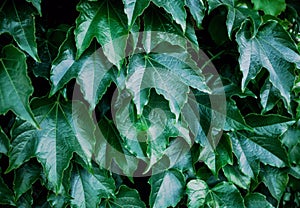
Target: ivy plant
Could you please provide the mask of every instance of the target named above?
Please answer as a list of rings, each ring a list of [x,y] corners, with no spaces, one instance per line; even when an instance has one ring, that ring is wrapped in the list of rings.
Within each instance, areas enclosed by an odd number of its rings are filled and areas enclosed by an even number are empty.
[[[84,208],[105,207],[189,207],[193,208],[204,207],[300,207],[300,3],[296,0],[105,0],[5,0],[0,2],[0,207],[79,207]]]

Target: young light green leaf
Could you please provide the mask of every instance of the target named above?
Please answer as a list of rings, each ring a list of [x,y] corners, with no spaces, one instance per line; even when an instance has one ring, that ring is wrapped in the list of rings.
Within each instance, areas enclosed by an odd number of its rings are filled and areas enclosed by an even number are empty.
[[[286,9],[286,5],[285,0],[271,0],[273,1],[267,0],[251,0],[251,1],[254,5],[254,9],[257,10],[262,10],[266,14],[277,16],[278,15]]]
[[[0,153],[7,154],[9,150],[10,142],[6,135],[3,131],[0,125]]]
[[[188,55],[184,53],[178,54],[150,54],[146,55],[138,54],[132,56],[128,68],[128,78],[125,86],[133,93],[133,100],[137,108],[137,114],[141,115],[144,107],[148,100],[150,88],[154,88],[157,94],[161,94],[169,101],[170,109],[175,115],[178,120],[182,108],[187,101],[188,97],[188,92],[190,91],[190,87],[197,89],[204,92],[209,92],[210,90],[206,85],[204,77],[201,72],[189,59]]]
[[[74,152],[82,158],[86,164],[90,165],[95,142],[94,134],[95,126],[85,106],[79,102],[69,103],[60,103],[59,101],[44,99],[35,99],[32,104],[37,120],[40,122],[41,129],[36,129],[26,122],[22,121],[17,122],[12,132],[13,141],[11,150],[9,154],[10,160],[8,171],[16,168],[33,156],[37,157],[38,160],[43,166],[46,176],[56,193],[61,189],[63,173],[67,168]]]
[[[128,26],[130,27],[134,24],[136,20],[145,10],[149,5],[150,4],[150,0],[123,0],[124,8],[124,10],[127,16],[128,20]]]
[[[114,180],[113,179],[106,170],[104,170],[97,168],[93,168],[93,173],[89,173],[87,170],[80,167],[77,165],[74,167],[71,179],[71,197],[73,198],[71,201],[71,206],[76,207],[86,208],[93,207],[97,207],[97,206],[102,198],[109,198],[113,196],[115,188]]]
[[[24,119],[28,121],[32,124],[37,127],[38,125],[29,106],[29,98],[33,92],[33,88],[30,79],[27,74],[26,58],[25,54],[12,45],[6,45],[2,50],[2,56],[0,59],[0,87],[1,91],[0,104],[0,114],[5,114],[8,110],[12,110],[15,114]]]
[[[39,178],[41,174],[41,168],[35,164],[33,163],[27,163],[24,165],[16,170],[14,181],[14,190],[16,198],[17,201],[24,193],[25,193],[29,190],[30,190],[32,186]]]
[[[288,164],[287,155],[280,142],[277,138],[271,137],[267,137],[255,135],[244,135],[235,131],[234,133],[229,133],[229,137],[231,138],[233,149],[233,151],[236,156],[237,157],[240,169],[244,174],[249,176],[255,179],[259,172],[259,162],[273,166],[278,167],[284,167]]]
[[[196,22],[198,28],[200,28],[202,23],[202,21],[205,15],[206,8],[204,4],[203,0],[186,0],[186,5],[189,9],[193,17]]]
[[[255,208],[259,207],[270,208],[274,208],[274,206],[267,201],[266,196],[263,195],[259,193],[249,193],[244,199],[246,208]]]
[[[270,75],[270,82],[280,91],[281,95],[289,105],[290,101],[290,93],[293,86],[294,76],[291,70],[293,70],[295,64],[300,68],[300,57],[295,46],[293,41],[287,32],[282,27],[280,24],[274,21],[269,21],[260,26],[256,35],[252,38],[249,22],[245,23],[237,33],[236,38],[239,48],[240,55],[239,60],[240,68],[243,74],[242,85],[242,90],[244,90],[251,79],[254,79],[261,69],[263,67],[269,71]]]
[[[144,202],[140,199],[140,196],[138,192],[134,189],[132,189],[124,185],[121,185],[117,193],[115,198],[113,199],[103,201],[100,205],[100,208],[120,208],[118,207],[127,208],[133,208],[131,207],[138,208],[146,208],[146,206]]]
[[[38,62],[40,61],[38,55],[37,50],[37,46],[35,34],[35,24],[34,17],[32,8],[28,4],[23,1],[15,3],[15,0],[9,1],[3,1],[0,7],[1,8],[0,29],[0,34],[7,33],[11,34],[18,45],[21,49],[29,54],[34,60]]]
[[[150,202],[150,207],[153,208],[169,207],[170,206],[175,207],[181,199],[183,195],[184,191],[185,180],[183,174],[180,172],[174,169],[175,170],[167,170],[164,172],[154,175],[152,175],[149,181],[149,182],[151,186],[151,190],[149,202]]]
[[[206,198],[206,204],[207,204],[211,207],[221,207],[234,208],[238,207],[245,208],[244,201],[239,191],[233,184],[226,182],[221,182],[211,189],[208,194]]]
[[[123,8],[119,8],[120,4],[116,4],[112,5],[112,2],[108,0],[94,2],[82,1],[77,5],[77,9],[80,13],[79,17],[76,20],[75,38],[77,50],[76,58],[78,59],[89,46],[94,37],[101,45],[105,54],[110,62],[116,65],[120,68],[125,57],[125,50],[129,31],[127,27],[127,18],[124,13]]]
[[[73,78],[77,78],[77,82],[80,86],[82,92],[85,99],[90,105],[90,110],[93,110],[98,102],[102,97],[106,91],[112,80],[113,66],[106,58],[103,53],[101,49],[88,49],[77,61],[75,56],[76,50],[74,40],[73,31],[74,30],[70,29],[67,34],[66,40],[64,41],[59,50],[57,58],[53,61],[51,75],[52,87],[50,95],[53,95],[65,85]]]
[[[194,179],[190,181],[187,183],[186,193],[188,196],[188,207],[193,208],[197,208],[201,207],[205,205],[205,200],[209,190],[209,188],[205,181],[203,181],[199,179]]]
[[[288,182],[288,175],[286,172],[282,171],[277,168],[272,167],[268,166],[265,166],[262,170],[262,180],[263,182],[269,190],[273,197],[277,199],[278,203],[280,201],[281,197],[282,197]]]
[[[41,1],[43,0],[26,0],[27,2],[31,2],[34,7],[36,8],[39,13],[40,16],[42,16],[41,5]]]
[[[164,9],[165,11],[172,15],[173,18],[177,24],[179,24],[184,32],[186,31],[186,19],[187,15],[184,7],[185,5],[185,4],[184,0],[150,0],[159,7],[165,8]]]
[[[228,165],[224,167],[223,166],[223,171],[225,175],[228,180],[229,181],[237,185],[237,186],[247,190],[248,189],[249,189],[251,181],[251,177],[248,176],[242,173],[237,166],[234,166]]]

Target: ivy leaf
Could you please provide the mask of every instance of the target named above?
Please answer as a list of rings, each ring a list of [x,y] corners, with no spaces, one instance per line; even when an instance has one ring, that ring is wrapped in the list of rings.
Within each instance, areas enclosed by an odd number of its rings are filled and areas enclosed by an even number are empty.
[[[274,208],[273,205],[272,205],[267,201],[265,196],[259,193],[250,193],[244,198],[246,207],[249,208],[255,208],[259,207],[270,208]]]
[[[230,208],[243,207],[245,208],[244,201],[240,193],[236,187],[232,184],[227,182],[221,182],[211,189],[208,194],[206,198],[206,203],[212,207],[226,207]]]
[[[102,170],[98,168],[93,168],[93,173],[89,173],[86,169],[82,169],[77,165],[74,167],[71,179],[71,197],[73,198],[71,201],[71,205],[75,207],[83,207],[81,208],[96,207],[100,202],[101,198],[109,198],[113,195],[115,187],[113,178],[109,174],[106,170]]]
[[[262,87],[260,93],[261,104],[263,108],[262,113],[265,113],[273,109],[277,104],[281,98],[280,93],[280,91],[276,88],[274,87],[270,81],[266,81],[264,85]],[[284,104],[287,106],[287,103]],[[283,101],[285,101],[284,99]]]
[[[99,128],[96,129],[96,134],[95,157],[95,161],[103,168],[117,172],[113,167],[112,169],[113,162],[117,164],[121,169],[125,175],[129,176],[133,176],[133,172],[134,173],[138,166],[138,162],[137,158],[130,154],[126,148],[125,148],[119,133],[115,126],[114,126],[113,122],[103,118],[98,123]]]
[[[290,159],[292,163],[300,165],[300,139],[299,141],[300,135],[300,129],[294,128],[290,128],[282,137],[282,141],[284,145],[288,147],[288,154]]]
[[[288,182],[288,176],[286,172],[282,171],[277,168],[272,167],[268,166],[265,166],[262,170],[262,180],[263,182],[269,190],[273,197],[277,199],[278,203],[280,201],[281,197],[282,197]]]
[[[0,34],[7,33],[11,34],[18,45],[22,50],[27,52],[34,60],[38,62],[40,61],[38,55],[37,50],[37,46],[35,34],[35,27],[34,14],[33,16],[34,11],[32,9],[28,4],[24,2],[19,2],[17,3],[16,4],[14,0],[10,1],[4,1],[1,6],[0,30]]]
[[[33,203],[32,192],[32,190],[29,191],[22,195],[18,201],[17,202],[17,207],[27,208],[31,208]]]
[[[152,175],[149,181],[151,187],[150,200],[149,198],[150,206],[152,208],[170,207],[169,206],[175,207],[181,199],[183,195],[184,191],[185,180],[183,174],[175,169],[171,169],[173,170],[168,170],[158,174],[154,175]]]
[[[69,200],[70,202],[69,195],[68,197],[58,194],[60,195],[57,195],[53,193],[51,193],[50,195],[49,193],[47,200],[51,207],[62,208],[66,208],[69,204]]]
[[[261,23],[262,22],[257,12],[244,7],[237,4],[235,0],[210,0],[209,2],[208,0],[209,8],[209,12],[221,6],[226,6],[228,10],[226,22],[227,29],[228,33],[228,37],[232,37],[233,31],[237,29],[239,29],[243,22],[249,18],[250,18],[253,24],[254,30],[254,34]]]
[[[186,0],[186,5],[189,9],[192,15],[196,22],[198,28],[200,28],[202,23],[202,21],[205,15],[206,7],[205,8],[203,0]]]
[[[233,149],[233,151],[236,156],[237,157],[240,169],[244,174],[254,178],[258,175],[259,171],[259,162],[273,166],[278,167],[285,167],[288,162],[286,153],[281,144],[279,140],[273,137],[267,137],[255,135],[244,135],[235,131],[234,133],[229,133],[229,137],[231,138]]]
[[[25,193],[29,190],[30,190],[32,186],[39,178],[41,174],[41,168],[35,164],[33,163],[27,163],[23,165],[23,166],[16,170],[14,181],[14,189],[15,195],[17,200]]]
[[[203,181],[199,179],[195,179],[188,182],[186,190],[186,194],[188,195],[188,207],[193,208],[198,208],[204,206],[206,197],[209,191],[209,188],[207,184]]]
[[[124,8],[124,10],[127,16],[128,20],[128,26],[131,27],[139,16],[142,14],[149,5],[150,4],[150,0],[123,0]]]
[[[145,27],[144,25],[143,40],[143,45],[147,53],[151,52],[156,51],[155,48],[161,44],[166,42],[176,46],[183,47],[181,48],[186,49],[187,42],[192,43],[192,46],[198,48],[198,43],[194,28],[188,23],[186,32],[183,32],[179,25],[175,23],[172,19],[170,15],[164,13],[159,10],[155,9],[148,9],[144,15],[144,21]],[[169,48],[163,45],[161,51],[165,52]],[[171,48],[171,52],[174,52],[175,48]]]
[[[33,88],[30,79],[27,74],[26,57],[24,53],[20,51],[12,45],[6,45],[2,50],[2,58],[0,58],[0,95],[1,93],[0,102],[0,114],[5,114],[8,110],[12,110],[15,114],[28,121],[32,124],[37,127],[38,125],[29,106],[29,98],[33,92]]]
[[[165,11],[172,15],[173,18],[177,24],[179,24],[184,32],[186,31],[186,19],[187,15],[185,10],[184,8],[185,4],[184,0],[150,0],[159,7],[165,8],[164,9]]]
[[[175,115],[178,120],[180,112],[186,102],[188,97],[189,87],[192,87],[201,91],[208,92],[210,91],[205,82],[204,76],[202,75],[200,70],[197,70],[196,66],[188,60],[190,58],[185,53],[181,54],[174,54],[170,55],[166,54],[150,54],[146,55],[138,54],[132,56],[128,68],[128,78],[125,86],[133,93],[133,100],[137,108],[137,114],[141,115],[144,107],[148,100],[150,88],[154,88],[157,94],[161,94],[169,101],[170,109]]]
[[[282,12],[286,9],[286,5],[285,0],[271,0],[273,1],[267,0],[251,0],[251,1],[254,5],[254,9],[256,10],[260,10],[264,11],[265,14],[267,14],[275,16],[279,15]]]
[[[9,154],[10,162],[7,172],[18,167],[30,158],[35,156],[43,166],[46,175],[50,183],[54,188],[56,193],[61,189],[63,173],[67,168],[74,152],[75,152],[83,159],[86,164],[90,164],[95,141],[94,134],[95,126],[88,112],[84,105],[78,102],[70,103],[71,102],[61,103],[59,101],[44,99],[35,99],[32,104],[36,118],[40,123],[41,129],[36,129],[26,122],[20,120],[16,123],[12,132],[13,141],[11,150]]]
[[[116,65],[120,68],[125,57],[125,50],[129,31],[127,27],[127,18],[122,8],[121,8],[116,4],[112,5],[112,1],[106,0],[104,1],[90,2],[86,1],[82,1],[77,5],[77,9],[80,13],[79,17],[76,20],[75,38],[77,50],[76,58],[78,59],[89,46],[93,38],[96,38],[101,45],[105,54],[110,62]]]
[[[142,200],[141,201],[140,196],[138,192],[134,189],[128,188],[127,186],[123,185],[121,185],[116,195],[116,197],[109,200],[107,200],[103,201],[100,205],[100,208],[107,208],[105,207],[112,208],[118,208],[120,207],[129,208],[133,207],[138,208],[146,208],[146,206]]]
[[[237,166],[234,166],[228,165],[224,167],[223,166],[223,171],[225,175],[228,180],[229,181],[237,185],[237,186],[247,190],[248,189],[249,189],[251,181],[251,177],[248,176],[242,173]]]
[[[26,0],[27,2],[31,2],[34,7],[36,8],[39,13],[40,16],[42,16],[41,5],[41,1],[43,0]]]
[[[253,38],[251,34],[251,29],[248,24],[243,24],[242,28],[237,32],[236,38],[239,48],[240,55],[239,60],[240,68],[243,74],[242,85],[242,89],[244,90],[251,79],[254,79],[261,69],[263,67],[269,71],[270,75],[270,82],[280,91],[281,95],[289,105],[290,101],[290,94],[294,81],[294,76],[290,70],[294,70],[294,62],[299,69],[300,65],[300,57],[294,44],[288,33],[284,30],[280,24],[274,21],[269,21],[260,26],[256,35]]]
[[[75,57],[76,50],[74,42],[73,30],[69,29],[66,39],[60,47],[58,55],[54,61],[53,61],[51,74],[52,88],[50,92],[50,96],[55,94],[59,90],[63,88],[72,78],[76,78],[79,85],[86,101],[90,104],[90,109],[93,110],[98,102],[102,97],[111,83],[112,79],[112,64],[108,62],[101,49],[95,49],[97,50],[90,49],[85,52],[77,61]]]
[[[15,205],[14,195],[12,191],[8,188],[7,184],[3,181],[2,177],[0,177],[0,204],[5,205],[10,205],[15,206],[16,204]]]
[[[6,135],[3,131],[1,127],[0,128],[0,153],[5,154],[5,156],[8,152],[10,144],[10,142]]]

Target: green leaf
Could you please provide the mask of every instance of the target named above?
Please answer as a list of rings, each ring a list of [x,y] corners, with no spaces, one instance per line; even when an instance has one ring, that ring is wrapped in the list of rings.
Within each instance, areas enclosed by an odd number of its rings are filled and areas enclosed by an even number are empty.
[[[253,31],[256,32],[258,27],[261,23],[262,21],[257,12],[249,9],[247,7],[246,9],[244,5],[238,5],[236,0],[210,0],[209,2],[208,0],[209,8],[209,12],[221,6],[226,6],[228,11],[227,16],[226,23],[228,35],[228,37],[232,38],[232,33],[233,35],[234,30],[239,29],[243,22],[249,18],[250,18],[253,24]]]
[[[42,16],[41,5],[41,1],[43,0],[26,0],[27,2],[31,2],[34,7],[36,8],[39,13],[40,16]]]
[[[185,4],[184,0],[150,0],[159,7],[165,8],[164,9],[165,11],[172,15],[172,17],[175,21],[178,25],[179,24],[184,32],[186,31],[186,19],[187,15],[184,7],[185,5]]]
[[[85,52],[77,61],[75,57],[76,50],[74,42],[73,30],[71,28],[67,34],[66,40],[64,41],[59,50],[57,58],[53,61],[51,75],[52,87],[50,95],[54,95],[57,91],[61,89],[73,78],[77,78],[77,82],[80,86],[82,92],[85,99],[90,105],[90,109],[93,110],[98,102],[102,97],[111,83],[112,79],[112,64],[108,62],[101,49],[90,49]]]
[[[171,16],[157,9],[148,9],[144,15],[144,20],[143,45],[147,53],[155,51],[162,52],[166,52],[166,50],[171,50],[171,53],[179,49],[173,48],[175,47],[169,48],[170,46],[166,45],[162,45],[162,47],[157,49],[160,44],[167,43],[177,46],[181,47],[186,50],[187,43],[192,43],[192,46],[198,48],[198,43],[194,28],[187,22],[187,28],[186,32],[183,32],[179,25],[172,20]]]
[[[40,123],[41,129],[36,129],[26,122],[20,121],[16,123],[12,132],[13,141],[11,150],[9,154],[10,162],[7,172],[18,167],[24,162],[35,156],[42,165],[49,182],[54,188],[56,193],[61,189],[63,173],[67,168],[74,152],[82,158],[86,164],[90,164],[95,142],[94,134],[95,126],[85,106],[79,102],[69,103],[71,102],[61,103],[58,101],[46,99],[35,99],[32,104],[36,118]]]
[[[145,10],[149,5],[150,4],[150,0],[123,0],[124,8],[124,10],[127,16],[128,20],[128,26],[130,27],[134,24],[136,20]]]
[[[128,73],[126,85],[127,89],[129,89],[133,95],[133,100],[137,108],[137,114],[141,115],[144,107],[148,100],[150,88],[154,88],[157,94],[163,95],[170,104],[170,109],[175,115],[177,120],[182,108],[187,101],[190,86],[201,91],[208,92],[210,91],[206,85],[204,77],[199,69],[189,60],[189,56],[184,53],[180,54],[150,54],[146,55],[138,54],[132,56],[128,68]]]
[[[202,21],[205,15],[206,7],[205,8],[203,0],[186,0],[186,5],[189,9],[192,15],[196,22],[198,28],[200,28],[202,23]]]
[[[208,194],[206,198],[206,204],[207,204],[211,207],[225,207],[230,208],[243,207],[245,208],[244,201],[240,193],[236,187],[232,184],[227,182],[221,182],[211,189]]]
[[[229,181],[237,185],[237,186],[247,190],[248,189],[249,189],[251,181],[251,177],[248,176],[242,173],[237,166],[234,166],[228,165],[224,167],[223,166],[223,171],[225,175],[228,180]]]
[[[258,10],[262,10],[266,14],[277,16],[278,15],[286,9],[286,5],[285,0],[251,0],[251,1],[254,5],[254,9]]]
[[[77,49],[77,60],[89,46],[94,37],[101,45],[105,54],[110,62],[116,65],[120,68],[125,57],[125,49],[129,32],[127,26],[127,18],[123,10],[119,4],[112,4],[112,2],[108,0],[103,1],[91,2],[86,1],[82,1],[77,5],[77,9],[80,13],[79,17],[76,20],[75,38]]]
[[[12,191],[8,188],[7,184],[3,181],[2,177],[0,177],[0,204],[5,205],[10,205],[15,206],[16,204],[15,205],[14,195]]]
[[[189,181],[186,188],[186,193],[188,196],[188,207],[193,208],[198,208],[204,206],[206,197],[208,193],[209,189],[208,185],[203,181],[199,179],[195,179],[190,181]]]
[[[5,1],[0,6],[1,10],[0,21],[0,34],[7,33],[11,34],[18,45],[22,50],[27,52],[34,60],[38,62],[40,61],[38,55],[37,50],[37,46],[35,34],[35,27],[34,14],[33,16],[34,11],[32,9],[27,3],[23,2],[24,1],[15,3],[15,0]]]
[[[274,87],[270,81],[266,81],[262,87],[260,93],[260,101],[263,108],[262,113],[268,112],[274,108],[281,98],[280,93],[280,91]],[[284,105],[288,106],[287,104]]]
[[[60,208],[66,208],[68,205],[70,200],[69,197],[68,197],[61,195],[57,195],[53,193],[51,193],[50,195],[49,193],[47,200],[49,203],[51,207]]]
[[[256,135],[244,135],[235,131],[234,133],[229,133],[229,137],[231,138],[233,149],[233,151],[237,158],[239,165],[240,169],[244,174],[254,178],[258,175],[259,171],[259,162],[273,166],[278,167],[285,167],[288,162],[286,153],[278,139],[273,137],[267,137]]]
[[[285,117],[276,114],[264,115],[254,114],[250,114],[245,117],[246,122],[251,126],[256,134],[268,137],[277,137],[281,135],[285,132],[286,132],[289,127],[290,126],[295,122],[289,118]]]
[[[256,35],[252,37],[249,24],[243,24],[242,28],[237,32],[236,38],[239,48],[240,55],[239,60],[240,68],[243,74],[242,85],[242,89],[244,90],[251,79],[254,79],[261,69],[263,67],[269,71],[270,75],[270,82],[280,91],[281,95],[289,105],[290,101],[290,93],[293,86],[294,76],[291,71],[294,67],[294,62],[300,68],[300,57],[294,44],[288,33],[283,29],[281,25],[274,21],[269,21],[260,26]]]
[[[277,199],[278,203],[279,202],[285,190],[289,179],[287,173],[284,171],[280,170],[280,169],[268,166],[265,166],[262,170],[262,180],[263,182],[269,190],[273,197]]]
[[[1,91],[0,104],[0,114],[5,114],[8,110],[12,110],[15,114],[28,121],[32,124],[37,127],[38,125],[29,106],[29,98],[33,92],[33,88],[30,79],[27,74],[26,57],[24,53],[20,51],[12,45],[6,45],[2,50],[2,58],[0,58],[0,87]]]
[[[300,135],[300,129],[294,128],[290,128],[282,137],[282,142],[284,145],[288,147],[288,152],[287,150],[290,159],[292,163],[300,165],[300,139],[299,141]]]
[[[20,197],[22,195],[31,189],[32,185],[39,179],[41,172],[41,168],[35,164],[33,163],[27,163],[24,165],[16,170],[14,181],[14,190],[16,198],[17,201]]]
[[[100,208],[107,208],[105,207],[112,208],[120,208],[118,207],[130,208],[134,207],[135,208],[146,208],[146,206],[142,200],[141,201],[140,196],[138,192],[134,189],[128,188],[127,186],[123,185],[121,185],[117,193],[115,198],[104,201],[100,204]]]
[[[32,191],[33,190],[31,190],[27,192],[21,196],[17,202],[17,207],[27,208],[31,208],[33,204]]]
[[[10,144],[10,142],[6,135],[3,131],[0,125],[0,153],[2,153],[6,155],[8,152]]]
[[[181,199],[183,195],[184,189],[185,181],[184,177],[182,173],[174,169],[175,170],[168,170],[164,172],[154,175],[152,175],[149,181],[151,187],[150,200],[149,198],[150,206],[152,208],[170,207],[169,206],[175,207]]]
[[[137,158],[130,154],[126,148],[125,148],[119,133],[113,123],[113,122],[106,119],[101,119],[98,124],[99,128],[96,129],[96,134],[95,157],[95,161],[101,166],[99,167],[105,168],[114,172],[117,172],[116,169],[112,166],[112,162],[115,162],[121,169],[125,175],[129,176],[133,176],[133,174],[136,170],[138,166],[138,162]]]
[[[113,178],[109,174],[106,170],[102,170],[98,168],[93,168],[93,173],[89,173],[87,170],[83,169],[78,166],[74,166],[74,167],[71,179],[71,197],[73,198],[71,201],[71,206],[84,208],[95,207],[99,204],[102,198],[109,198],[113,195],[115,187]]]
[[[249,208],[255,208],[260,207],[269,208],[273,208],[273,205],[271,204],[267,201],[265,196],[259,193],[250,193],[244,198],[246,207]]]

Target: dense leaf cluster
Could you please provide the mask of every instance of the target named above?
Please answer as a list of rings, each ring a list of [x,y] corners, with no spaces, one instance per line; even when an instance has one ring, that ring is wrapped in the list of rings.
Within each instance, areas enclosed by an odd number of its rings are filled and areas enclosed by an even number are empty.
[[[16,207],[196,207],[300,207],[300,54],[300,3],[296,0],[79,0],[3,0],[0,5],[0,207]]]

